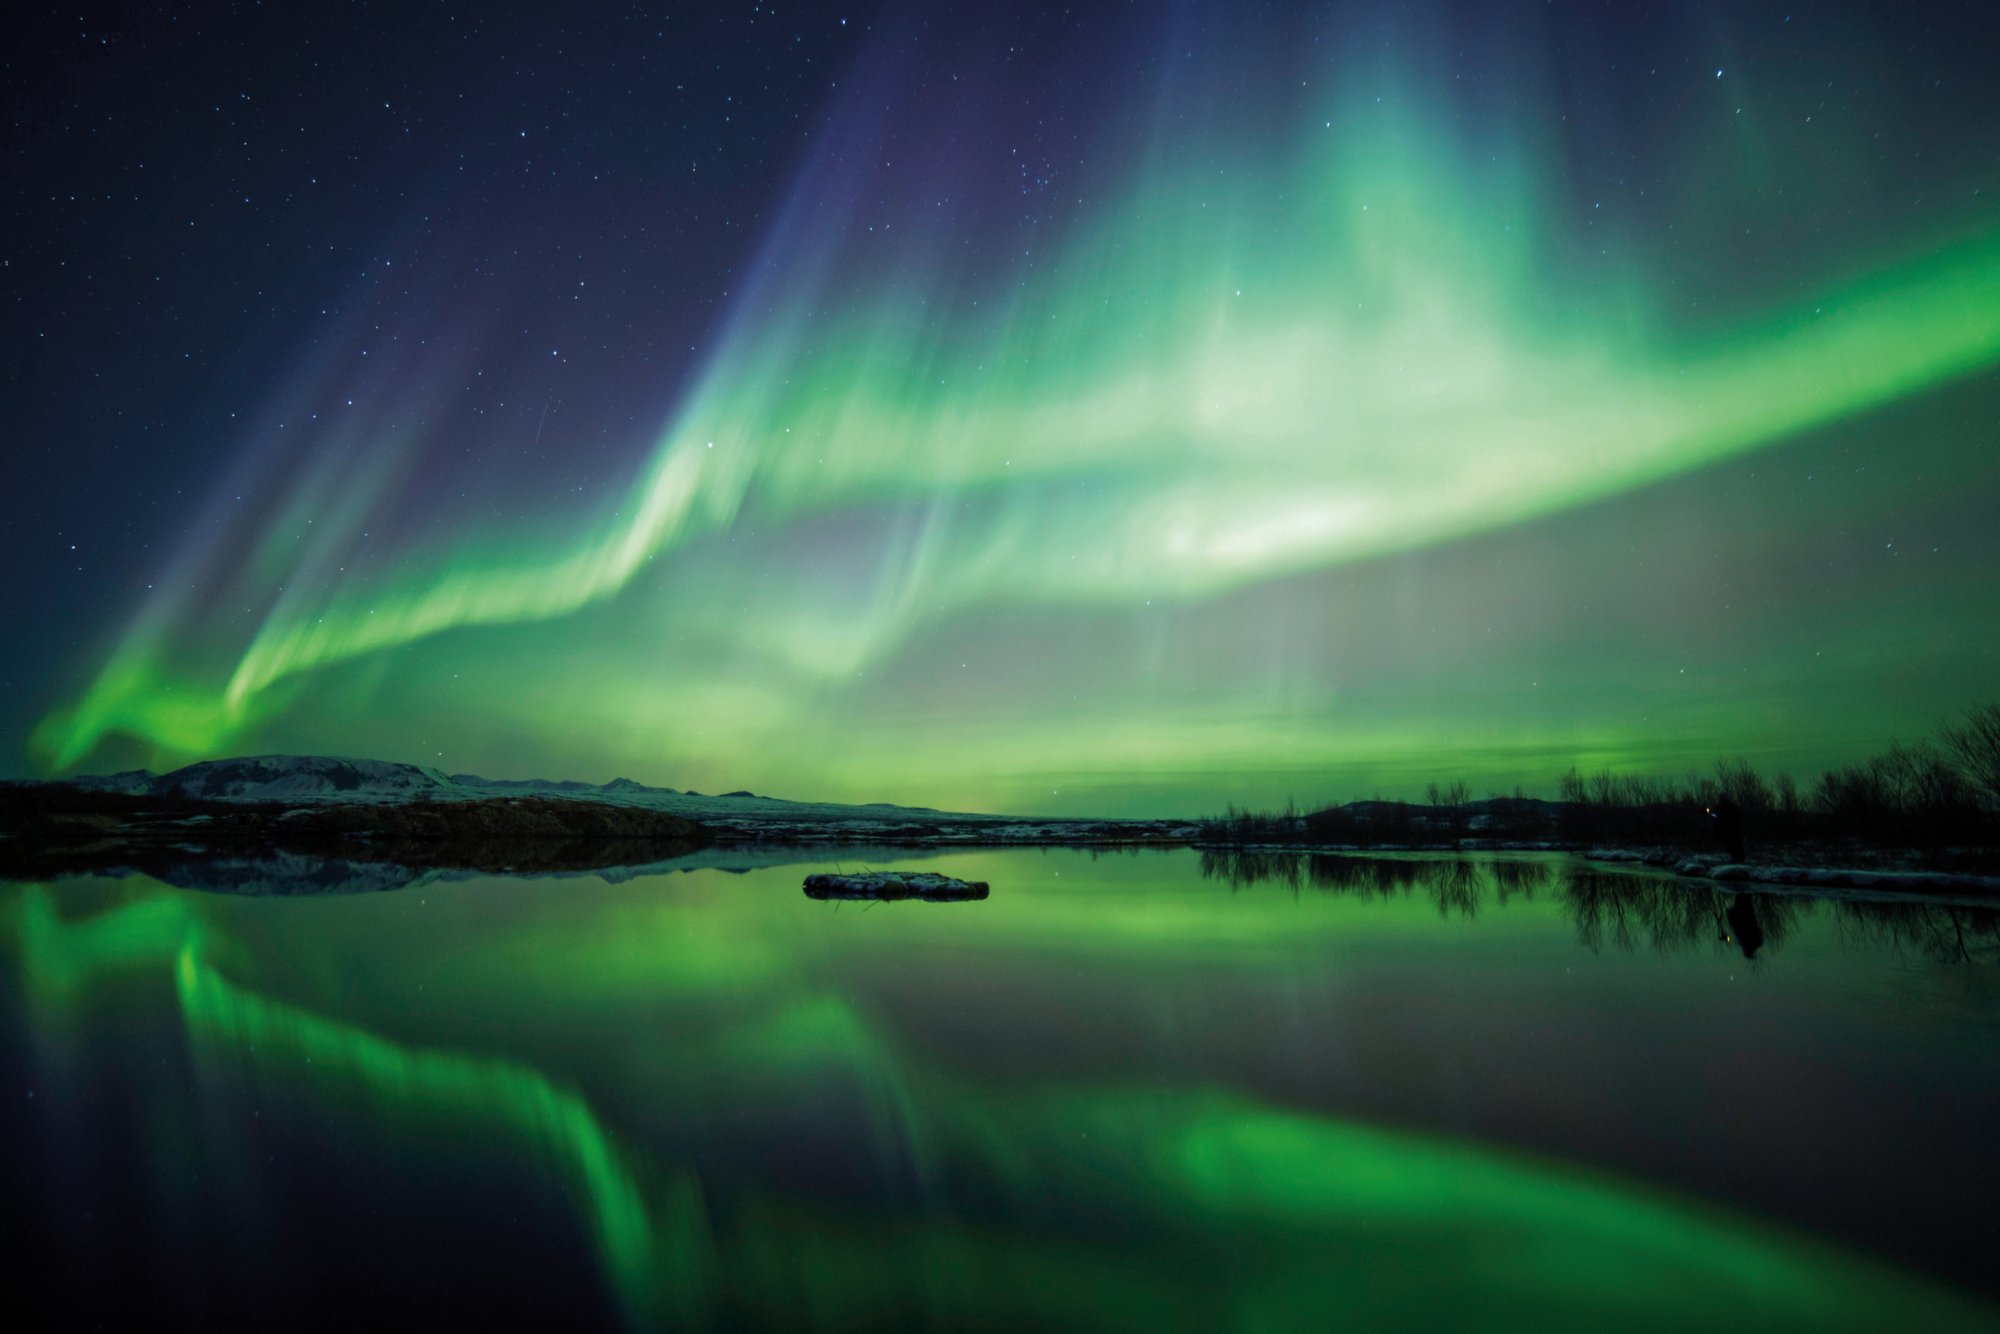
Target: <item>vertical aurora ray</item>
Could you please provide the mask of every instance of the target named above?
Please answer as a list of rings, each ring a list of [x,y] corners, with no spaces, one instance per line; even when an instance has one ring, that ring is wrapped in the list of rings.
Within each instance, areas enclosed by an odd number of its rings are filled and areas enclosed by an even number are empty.
[[[1905,399],[2000,364],[2000,240],[1983,205],[1924,234],[1858,235],[1842,262],[1790,282],[1744,284],[1757,301],[1710,320],[1692,317],[1639,236],[1577,219],[1561,168],[1541,144],[1550,103],[1538,93],[1479,123],[1452,108],[1442,58],[1411,36],[1389,69],[1337,56],[1306,116],[1269,90],[1255,115],[1219,115],[1203,75],[1175,75],[1110,99],[1157,108],[1132,163],[1097,169],[1066,216],[1021,255],[971,250],[990,236],[949,216],[906,215],[892,245],[872,225],[884,202],[858,174],[882,125],[852,107],[819,139],[743,290],[647,457],[594,512],[548,505],[518,522],[392,523],[423,442],[402,426],[356,446],[363,468],[301,467],[235,542],[258,558],[162,600],[78,700],[43,719],[32,744],[41,765],[67,771],[122,736],[162,763],[300,736],[301,697],[322,717],[345,714],[320,684],[366,680],[351,698],[390,712],[420,708],[401,681],[415,671],[477,674],[496,641],[511,658],[578,661],[578,691],[628,709],[712,717],[715,732],[661,743],[664,758],[712,766],[782,735],[814,734],[817,752],[869,756],[889,741],[852,683],[894,668],[914,643],[982,618],[1041,618],[1054,634],[1134,606],[1199,607],[1286,579],[1540,521]],[[976,188],[947,147],[965,126],[942,126],[913,149],[922,195]],[[1196,768],[1214,752],[1195,713],[1164,718],[1173,763]],[[452,696],[453,728],[475,729],[508,688]],[[1688,158],[1741,149],[1705,121],[1689,131]],[[966,700],[971,729],[1006,734],[1019,717]],[[1250,32],[1230,49],[1270,53],[1278,38]],[[1320,734],[1297,763],[1338,750]],[[1293,686],[1313,668],[1281,663]],[[1105,114],[1096,134],[1122,143]]]

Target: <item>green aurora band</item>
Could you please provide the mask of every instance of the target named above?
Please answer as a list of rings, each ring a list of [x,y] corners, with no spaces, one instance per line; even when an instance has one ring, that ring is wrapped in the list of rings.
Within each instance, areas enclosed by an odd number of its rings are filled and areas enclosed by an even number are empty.
[[[2000,364],[2000,240],[1985,209],[1931,237],[1867,241],[1875,257],[1767,297],[1763,308],[1691,325],[1619,236],[1572,226],[1525,123],[1477,138],[1433,111],[1410,76],[1405,96],[1379,100],[1363,79],[1290,143],[1237,154],[1158,146],[1113,198],[1007,283],[977,281],[943,228],[876,250],[822,165],[807,172],[761,267],[649,457],[605,509],[509,524],[381,542],[422,442],[408,425],[332,445],[265,506],[262,529],[196,543],[79,699],[44,718],[30,748],[46,770],[73,771],[112,740],[158,765],[261,746],[353,750],[387,736],[400,759],[451,753],[520,773],[531,763],[618,766],[654,781],[785,784],[789,795],[1058,807],[1061,775],[1101,770],[1097,804],[1120,804],[1120,778],[1256,766],[1302,774],[1403,748],[1452,770],[1482,765],[1440,754],[1448,727],[1398,717],[1386,733],[1300,708],[1337,688],[1314,661],[1275,661],[1278,686],[1221,672],[1133,691],[1108,667],[1083,701],[1056,706],[1004,687],[899,712],[867,693],[866,681],[956,671],[954,642],[1013,633],[1002,667],[1154,604],[1192,617],[1152,646],[1155,657],[1185,657],[1205,612],[1286,580],[1518,528],[1893,404]],[[1615,738],[1597,720],[1535,754],[1658,763],[1622,720]],[[1516,755],[1486,765],[1497,779],[1546,782]],[[1387,632],[1359,619],[1334,628],[1351,639]],[[414,742],[397,718],[443,719]],[[1188,805],[1170,786],[1133,802]]]

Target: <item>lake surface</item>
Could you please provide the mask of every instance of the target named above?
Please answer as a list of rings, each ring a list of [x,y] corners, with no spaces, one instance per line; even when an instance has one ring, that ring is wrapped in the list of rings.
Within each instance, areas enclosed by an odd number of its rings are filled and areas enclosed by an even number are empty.
[[[607,879],[440,879],[389,892],[276,898],[204,893],[138,877],[0,886],[0,1086],[13,1283],[41,1327],[458,1324],[590,1328],[814,1326],[827,1328],[1990,1327],[2000,1315],[2000,925],[1981,908],[1734,896],[1552,857],[1359,859],[1015,850],[898,856],[894,862],[991,882],[982,903],[827,904],[801,894],[804,873],[856,866],[853,855]]]

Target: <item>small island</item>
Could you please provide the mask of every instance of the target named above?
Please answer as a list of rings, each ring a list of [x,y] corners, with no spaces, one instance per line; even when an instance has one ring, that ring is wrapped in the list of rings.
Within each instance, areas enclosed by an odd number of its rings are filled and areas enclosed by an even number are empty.
[[[806,876],[803,887],[807,897],[822,900],[896,901],[912,899],[935,902],[982,900],[989,896],[989,885],[982,881],[967,881],[937,873],[921,872],[885,871],[853,874],[819,873]]]

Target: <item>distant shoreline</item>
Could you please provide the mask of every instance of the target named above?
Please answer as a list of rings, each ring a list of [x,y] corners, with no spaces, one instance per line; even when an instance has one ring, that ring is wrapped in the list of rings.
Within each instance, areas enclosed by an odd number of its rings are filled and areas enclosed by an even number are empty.
[[[190,866],[227,864],[252,879],[281,859],[310,882],[316,863],[330,881],[353,881],[355,867],[512,874],[559,873],[657,864],[705,847],[941,850],[981,848],[1196,849],[1220,855],[1361,857],[1419,853],[1563,853],[1698,881],[1815,891],[2000,896],[2000,865],[1990,837],[1967,844],[1871,836],[1840,820],[1768,803],[1754,774],[1722,765],[1714,792],[1569,777],[1570,798],[1554,802],[1520,795],[1471,800],[1462,783],[1435,789],[1427,803],[1369,800],[1307,812],[1229,812],[1210,819],[1088,819],[995,815],[889,805],[798,802],[740,791],[711,795],[638,783],[488,779],[399,762],[328,756],[263,755],[200,762],[162,775],[143,770],[45,783],[0,782],[0,877],[19,880],[108,872],[188,874]],[[1972,833],[1991,833],[1974,812],[1959,822]]]
[[[1613,865],[1641,866],[1680,879],[1805,893],[1848,892],[1910,896],[2000,897],[2000,875],[1884,864],[1880,856],[1848,856],[1849,865],[1836,864],[1845,848],[1778,849],[1811,856],[1739,861],[1660,847],[1591,846],[1555,839],[1486,839],[1368,844],[1216,837],[1214,825],[1182,820],[1056,820],[1003,816],[966,816],[883,807],[813,808],[812,818],[734,813],[704,823],[641,805],[533,794],[452,799],[273,801],[122,792],[73,783],[0,785],[0,879],[39,881],[77,875],[132,872],[205,882],[198,868],[226,868],[239,879],[258,883],[290,875],[299,893],[340,886],[395,888],[393,873],[457,872],[526,875],[617,870],[666,863],[701,849],[825,849],[830,856],[850,847],[916,853],[963,849],[1056,848],[1117,850],[1192,849],[1215,855],[1352,858],[1554,852]]]

